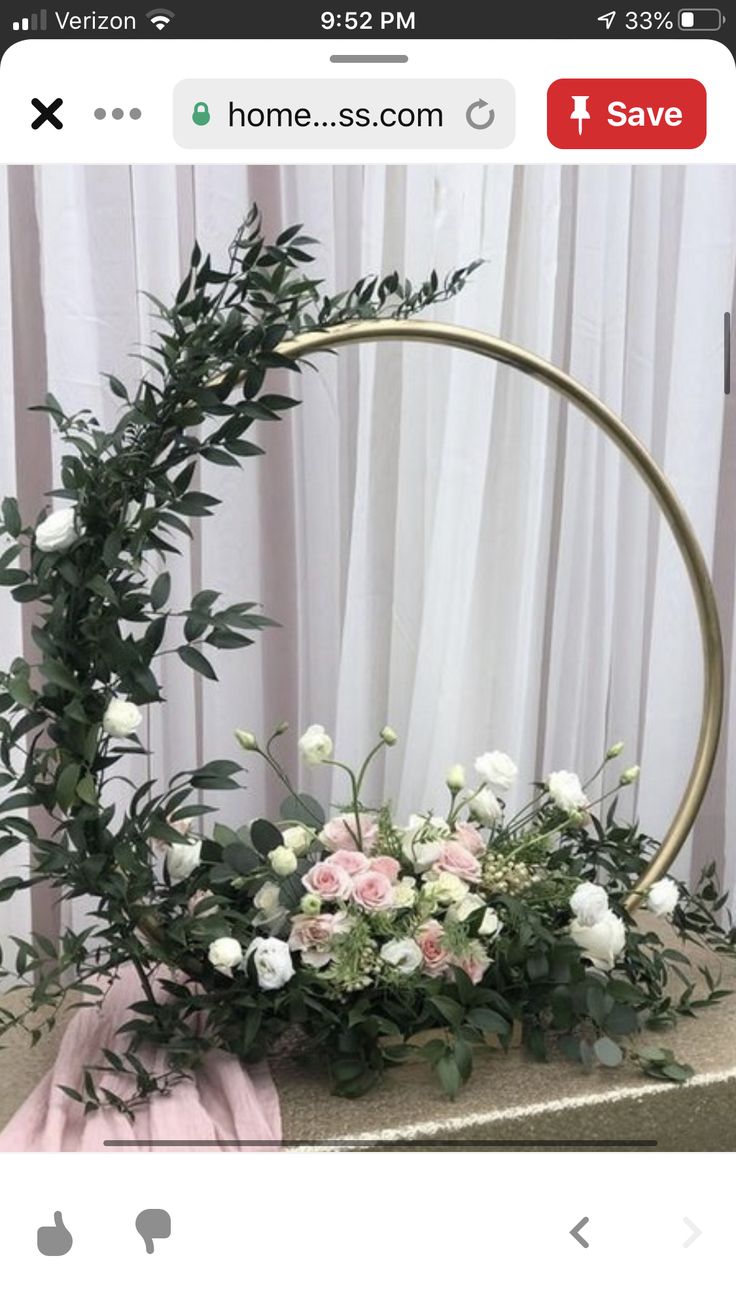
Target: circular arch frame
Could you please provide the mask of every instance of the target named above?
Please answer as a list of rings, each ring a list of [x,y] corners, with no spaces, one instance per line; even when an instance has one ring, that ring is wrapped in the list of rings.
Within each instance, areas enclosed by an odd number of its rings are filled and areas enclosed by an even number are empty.
[[[706,792],[718,746],[723,708],[723,651],[717,605],[706,562],[688,518],[666,477],[640,441],[605,404],[584,386],[546,360],[521,347],[476,330],[432,322],[383,319],[349,323],[322,331],[304,333],[277,346],[277,353],[292,360],[345,345],[393,341],[435,344],[464,350],[507,365],[539,381],[571,403],[608,436],[636,470],[655,499],[669,525],[688,573],[696,607],[702,646],[704,678],[700,729],[691,772],[671,823],[655,855],[625,904],[633,912],[648,888],[670,868],[690,832]]]

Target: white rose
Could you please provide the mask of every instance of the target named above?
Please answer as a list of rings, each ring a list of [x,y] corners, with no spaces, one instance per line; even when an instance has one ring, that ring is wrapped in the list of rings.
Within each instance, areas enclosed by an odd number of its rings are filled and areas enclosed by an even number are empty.
[[[251,944],[246,954],[246,961],[253,958],[260,988],[264,990],[279,990],[294,976],[294,969],[288,944],[284,941],[277,938],[257,938]]]
[[[76,525],[76,509],[71,506],[52,512],[37,526],[35,534],[36,547],[43,552],[56,552],[65,551],[79,539],[79,535]]]
[[[462,764],[457,764],[450,768],[446,777],[446,785],[452,791],[460,791],[465,785],[465,770]]]
[[[574,916],[582,926],[593,926],[602,920],[609,909],[609,903],[608,896],[604,888],[591,882],[583,882],[576,889],[570,898],[569,903]]]
[[[496,912],[492,908],[488,908],[484,916],[478,929],[479,935],[495,938],[501,930],[502,925]]]
[[[108,704],[103,717],[103,730],[109,735],[116,738],[125,738],[134,734],[144,719],[137,705],[121,697],[114,697]]]
[[[280,845],[270,851],[267,856],[269,864],[274,872],[280,876],[287,876],[296,871],[298,864],[297,856],[292,849],[287,848],[285,845]]]
[[[488,785],[503,790],[509,789],[516,780],[518,773],[518,768],[506,753],[499,751],[492,751],[479,756],[475,761],[475,769],[478,774]]]
[[[283,922],[288,913],[280,901],[280,886],[276,883],[267,881],[261,887],[254,897],[253,902],[258,912],[254,920],[257,924],[274,926]]]
[[[314,724],[307,728],[298,743],[301,753],[306,762],[310,764],[316,764],[327,761],[331,756],[333,751],[333,742],[321,724]]]
[[[647,899],[646,906],[649,910],[658,916],[670,916],[676,908],[680,898],[680,890],[678,885],[672,878],[664,877],[657,882],[650,888]]]
[[[394,894],[392,908],[397,909],[411,908],[416,903],[416,880],[411,877],[405,877],[398,880],[394,885]]]
[[[415,865],[420,871],[429,868],[440,857],[445,841],[450,834],[450,828],[444,820],[420,815],[411,815],[408,826],[402,837],[402,853],[407,861]]]
[[[194,872],[201,862],[202,840],[190,840],[187,844],[177,843],[168,847],[166,857],[166,867],[172,881],[181,881]]]
[[[241,945],[236,939],[229,937],[221,937],[212,942],[209,948],[208,957],[213,966],[219,969],[236,967],[243,961],[243,953]]]
[[[452,905],[447,916],[453,921],[460,922],[464,922],[475,912],[483,908],[485,903],[481,897],[474,893],[467,893],[460,901]]]
[[[293,826],[283,831],[282,836],[283,844],[287,849],[292,851],[297,857],[301,857],[307,854],[313,843],[314,839],[314,833],[308,828],[301,826]]]
[[[564,770],[550,773],[547,782],[547,788],[550,795],[557,807],[568,814],[572,814],[588,806],[589,802],[584,792],[579,778],[576,773]]]
[[[387,942],[381,949],[380,956],[386,963],[404,975],[412,974],[420,967],[423,961],[422,950],[412,938],[404,938]]]
[[[438,876],[427,883],[426,888],[436,903],[442,905],[457,905],[470,893],[467,883],[453,873],[443,871]]]
[[[483,826],[491,828],[501,821],[503,813],[502,806],[490,787],[486,786],[474,797],[469,806],[470,815]]]
[[[570,933],[583,954],[588,958],[594,967],[602,971],[610,971],[625,948],[626,932],[622,920],[609,909],[602,919],[594,925],[586,925],[575,919],[570,925]]]

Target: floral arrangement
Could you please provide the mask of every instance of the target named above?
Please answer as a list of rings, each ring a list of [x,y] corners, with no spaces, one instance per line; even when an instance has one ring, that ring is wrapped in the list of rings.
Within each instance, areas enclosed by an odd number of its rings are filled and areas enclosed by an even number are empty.
[[[0,679],[0,854],[28,850],[31,867],[0,880],[0,903],[45,883],[63,900],[93,897],[86,928],[64,930],[58,942],[39,935],[15,940],[15,960],[0,963],[0,981],[27,995],[20,1013],[0,1006],[0,1035],[19,1024],[34,1042],[54,1025],[61,1001],[98,1006],[124,965],[136,969],[142,992],[115,1046],[67,1092],[88,1111],[108,1103],[128,1113],[153,1092],[165,1092],[215,1048],[251,1062],[299,1039],[327,1068],[336,1093],[362,1095],[389,1066],[415,1055],[429,1062],[451,1097],[471,1075],[474,1054],[490,1037],[506,1048],[520,1031],[531,1054],[544,1059],[552,1045],[585,1064],[617,1065],[627,1052],[651,1076],[681,1080],[689,1074],[666,1047],[628,1048],[629,1038],[644,1028],[662,1029],[725,994],[707,967],[697,992],[688,958],[630,917],[625,903],[652,854],[654,842],[617,817],[615,793],[591,798],[598,774],[583,785],[573,772],[553,772],[513,815],[505,800],[517,780],[515,764],[498,750],[478,756],[472,787],[458,765],[447,774],[448,810],[397,820],[388,801],[367,795],[371,761],[397,739],[388,727],[357,771],[335,759],[329,735],[315,724],[300,737],[301,754],[313,766],[338,770],[350,782],[345,806],[329,816],[311,796],[296,791],[274,750],[285,724],[262,746],[250,732],[237,732],[240,747],[275,770],[286,792],[278,821],[259,818],[235,830],[214,821],[203,795],[239,789],[244,765],[224,758],[200,762],[161,785],[154,778],[132,787],[127,805],[114,804],[109,789],[129,757],[148,753],[139,736],[144,708],[160,713],[165,693],[155,669],[162,653],[174,651],[195,676],[217,678],[211,652],[243,650],[269,622],[254,603],[224,603],[217,590],[201,590],[184,609],[174,609],[166,561],[191,518],[212,515],[218,501],[192,486],[199,459],[230,468],[264,452],[249,437],[253,423],[275,421],[298,400],[264,388],[275,370],[300,370],[277,349],[295,335],[362,318],[407,317],[460,293],[476,263],[415,287],[397,273],[360,279],[350,290],[330,297],[307,273],[311,240],[294,225],[269,243],[254,209],[233,240],[228,266],[218,270],[197,246],[173,305],[155,302],[161,327],[133,395],[116,376],[108,378],[121,413],[109,431],[89,411],[68,415],[52,395],[44,405],[64,442],[58,507],[29,524],[13,498],[3,500],[0,526],[10,542],[0,556],[0,582],[19,604],[31,606],[36,660],[17,658]],[[736,945],[711,868],[695,894],[665,879],[649,891],[648,908],[669,918],[682,937],[732,954]],[[169,1071],[155,1076],[146,1069],[146,1048],[165,1048]],[[105,1084],[107,1072],[129,1075],[130,1095],[122,1096]],[[633,766],[620,774],[613,793],[636,780]],[[618,744],[608,751],[604,767],[621,754]]]

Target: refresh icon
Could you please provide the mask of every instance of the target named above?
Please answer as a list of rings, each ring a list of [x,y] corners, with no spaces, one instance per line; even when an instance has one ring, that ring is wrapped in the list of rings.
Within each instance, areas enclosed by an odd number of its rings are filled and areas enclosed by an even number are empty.
[[[477,130],[483,130],[489,128],[495,120],[495,111],[484,99],[480,98],[469,105],[466,111],[466,120],[469,126]]]

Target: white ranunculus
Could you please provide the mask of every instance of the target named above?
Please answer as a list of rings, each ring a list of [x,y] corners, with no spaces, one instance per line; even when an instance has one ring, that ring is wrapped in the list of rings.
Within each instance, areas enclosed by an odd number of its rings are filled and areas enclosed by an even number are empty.
[[[108,704],[103,717],[103,730],[113,738],[125,738],[134,734],[144,719],[138,705],[121,697],[113,697]]]
[[[399,879],[394,885],[394,893],[392,907],[394,910],[414,907],[416,900],[416,880],[412,877],[405,877]]]
[[[446,840],[451,835],[449,825],[443,819],[412,814],[402,837],[402,852],[406,860],[421,871],[430,867],[440,856]]]
[[[490,786],[503,790],[509,789],[514,783],[518,775],[518,768],[507,754],[500,751],[492,751],[479,756],[475,761],[475,769],[479,776]]]
[[[166,857],[166,867],[172,881],[182,881],[197,869],[201,861],[202,841],[194,838],[185,844],[179,843],[173,844],[168,847]]]
[[[246,954],[246,961],[253,958],[260,988],[264,990],[279,990],[294,976],[294,968],[288,944],[284,941],[273,937],[256,939],[251,944]]]
[[[669,917],[677,907],[680,897],[680,889],[677,883],[671,878],[665,877],[658,881],[650,888],[645,907],[658,916]]]
[[[426,888],[436,903],[442,905],[458,905],[469,893],[468,884],[452,872],[443,871],[435,878],[426,884]]]
[[[333,742],[322,725],[314,724],[307,728],[299,740],[299,748],[305,761],[310,764],[318,764],[330,759],[333,751]]]
[[[280,903],[280,886],[276,883],[268,881],[263,884],[254,897],[253,902],[258,912],[253,921],[258,925],[274,928],[281,924],[288,915],[286,908]]]
[[[66,507],[50,513],[38,526],[35,533],[35,541],[37,548],[43,552],[60,552],[65,551],[79,539],[76,523],[76,509],[72,507]]]
[[[298,857],[306,856],[314,841],[314,832],[303,826],[294,826],[282,831],[282,837],[283,845]]]
[[[293,850],[288,848],[284,845],[280,845],[270,851],[267,857],[272,870],[279,876],[287,876],[296,871],[298,864],[297,856]]]
[[[405,975],[413,973],[420,967],[423,961],[422,951],[416,942],[410,938],[389,941],[381,948],[380,957],[393,968]]]
[[[492,827],[502,820],[503,813],[502,806],[494,793],[488,785],[475,795],[469,806],[470,816],[485,827]]]
[[[607,893],[604,888],[591,882],[582,882],[575,890],[570,898],[569,903],[574,917],[584,926],[593,926],[601,920],[609,910],[609,902]]]
[[[588,806],[589,802],[584,792],[579,778],[576,773],[565,770],[560,770],[550,774],[547,780],[547,789],[552,799],[559,809],[568,814],[575,813]]]
[[[208,957],[211,964],[218,969],[230,969],[238,966],[243,961],[243,953],[241,945],[235,938],[227,937],[221,937],[212,942],[209,948]]]
[[[616,961],[625,948],[626,932],[624,924],[611,909],[595,925],[585,925],[575,918],[570,925],[570,934],[584,956],[588,958],[594,967],[602,971],[609,972],[614,966]]]
[[[454,792],[460,791],[465,785],[465,767],[461,764],[455,764],[448,772],[446,778],[446,784],[449,789]]]

